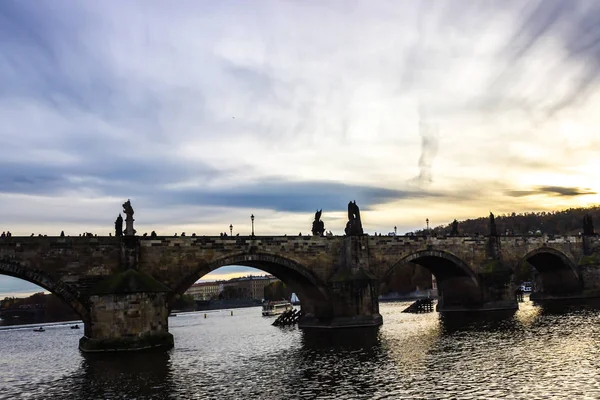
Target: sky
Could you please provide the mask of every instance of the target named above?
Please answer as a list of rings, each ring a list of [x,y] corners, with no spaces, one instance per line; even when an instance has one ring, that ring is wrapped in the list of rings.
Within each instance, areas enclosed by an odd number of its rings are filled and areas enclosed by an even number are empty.
[[[108,235],[124,201],[131,198],[138,233],[216,235],[220,232],[251,233],[250,214],[254,214],[256,235],[309,234],[315,210],[322,209],[326,229],[342,235],[349,201],[357,200],[365,232],[407,232],[424,227],[427,218],[433,226],[494,213],[552,210],[600,203],[600,136],[594,130],[598,127],[600,44],[600,3],[594,0],[498,1],[444,0],[308,1],[107,1],[99,2],[2,0],[0,10],[0,231],[10,230],[13,235],[94,233]],[[25,283],[0,276],[0,293],[16,292]],[[244,269],[220,273],[247,273]]]

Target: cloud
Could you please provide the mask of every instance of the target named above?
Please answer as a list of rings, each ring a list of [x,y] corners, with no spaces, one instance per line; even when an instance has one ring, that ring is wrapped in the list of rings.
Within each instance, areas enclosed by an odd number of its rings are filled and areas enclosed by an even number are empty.
[[[26,297],[34,293],[45,292],[45,289],[33,284],[23,280],[7,276],[0,275],[0,297],[4,298],[8,296],[21,297]]]
[[[340,4],[255,1],[251,4],[227,1],[211,4],[183,1],[176,6],[132,1],[127,4],[62,2],[33,4],[8,0],[0,5],[0,206],[10,211],[4,222],[14,231],[46,231],[64,223],[76,233],[110,225],[127,197],[148,227],[179,232],[198,222],[210,224],[205,231],[216,232],[257,209],[268,218],[274,232],[304,231],[315,209],[323,208],[326,218],[338,219],[350,199],[359,202],[365,223],[383,230],[394,217],[394,225],[409,227],[437,210],[435,218],[460,218],[456,209],[471,216],[495,202],[508,207],[559,207],[584,192],[598,193],[594,130],[598,123],[597,72],[599,55],[597,22],[600,8],[594,1],[498,2],[391,2]],[[519,187],[547,197],[533,204]]]
[[[570,197],[586,195],[592,195],[598,193],[588,188],[567,187],[551,186],[540,186],[530,190],[515,190],[507,191],[507,194],[514,197],[520,197],[544,194],[548,194],[552,195]]]
[[[597,22],[600,17],[600,7],[597,2],[586,0],[567,2],[556,0],[530,2],[524,9],[523,17],[517,23],[517,28],[505,47],[506,67],[498,81],[500,85],[514,84],[517,78],[524,87],[522,70],[533,62],[547,63],[541,73],[545,79],[541,82],[539,77],[533,82],[539,85],[552,79],[555,83],[547,87],[545,100],[538,101],[538,105],[547,111],[550,115],[574,104],[579,101],[584,101],[592,94],[598,83],[597,70],[600,65],[600,29]],[[543,54],[542,51],[557,46],[553,55]],[[537,89],[541,92],[541,85]]]
[[[433,179],[432,174],[432,165],[437,152],[439,143],[437,126],[433,125],[425,109],[421,106],[419,109],[419,133],[421,137],[421,153],[418,164],[419,166],[419,175],[412,180],[418,184],[426,184],[431,183]]]
[[[213,271],[208,274],[203,276],[200,280],[201,281],[229,280],[229,279],[251,275],[263,275],[268,274],[261,270],[253,268],[240,266],[225,266]]]

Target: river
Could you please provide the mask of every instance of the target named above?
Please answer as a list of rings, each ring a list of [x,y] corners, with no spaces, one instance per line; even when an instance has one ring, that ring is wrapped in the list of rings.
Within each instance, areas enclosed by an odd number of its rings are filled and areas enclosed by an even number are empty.
[[[260,308],[235,309],[233,315],[225,311],[186,313],[168,319],[175,339],[175,348],[169,352],[153,353],[83,355],[76,347],[83,330],[71,330],[68,324],[45,325],[46,333],[36,333],[31,326],[0,330],[0,399],[247,399],[527,399],[600,398],[600,309],[591,307],[575,307],[547,311],[526,300],[513,318],[496,321],[474,321],[457,324],[442,320],[437,313],[407,314],[400,312],[410,303],[381,303],[384,325],[376,332],[353,330],[325,335],[312,335],[294,328],[277,328],[270,325],[272,319],[260,316]]]

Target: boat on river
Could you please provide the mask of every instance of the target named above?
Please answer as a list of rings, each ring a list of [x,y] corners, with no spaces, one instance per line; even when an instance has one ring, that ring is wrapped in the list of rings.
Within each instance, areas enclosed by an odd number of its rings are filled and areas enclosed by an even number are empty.
[[[80,329],[80,328],[77,324],[75,325],[70,327],[70,329]]]
[[[37,328],[39,329],[35,329],[32,331],[37,332],[45,332],[45,329],[42,327]]]
[[[285,312],[293,309],[292,304],[286,300],[281,301],[267,301],[263,302],[262,313],[263,316],[269,316],[281,314]]]

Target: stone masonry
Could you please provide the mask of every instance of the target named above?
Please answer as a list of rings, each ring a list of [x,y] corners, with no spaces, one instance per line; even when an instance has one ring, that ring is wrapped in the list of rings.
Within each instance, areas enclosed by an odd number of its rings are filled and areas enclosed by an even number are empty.
[[[600,243],[598,236],[454,236],[447,237],[417,236],[353,236],[199,237],[151,237],[126,236],[118,237],[0,237],[0,274],[14,276],[37,284],[58,295],[80,314],[85,324],[85,351],[129,349],[173,345],[168,331],[167,318],[169,304],[206,273],[223,266],[235,264],[259,268],[276,276],[290,286],[300,298],[305,316],[301,322],[303,328],[376,326],[382,323],[377,301],[379,284],[396,268],[410,261],[425,266],[436,276],[440,290],[439,312],[516,309],[512,271],[522,262],[529,261],[539,273],[540,295],[549,297],[599,295],[600,291],[599,253]]]

